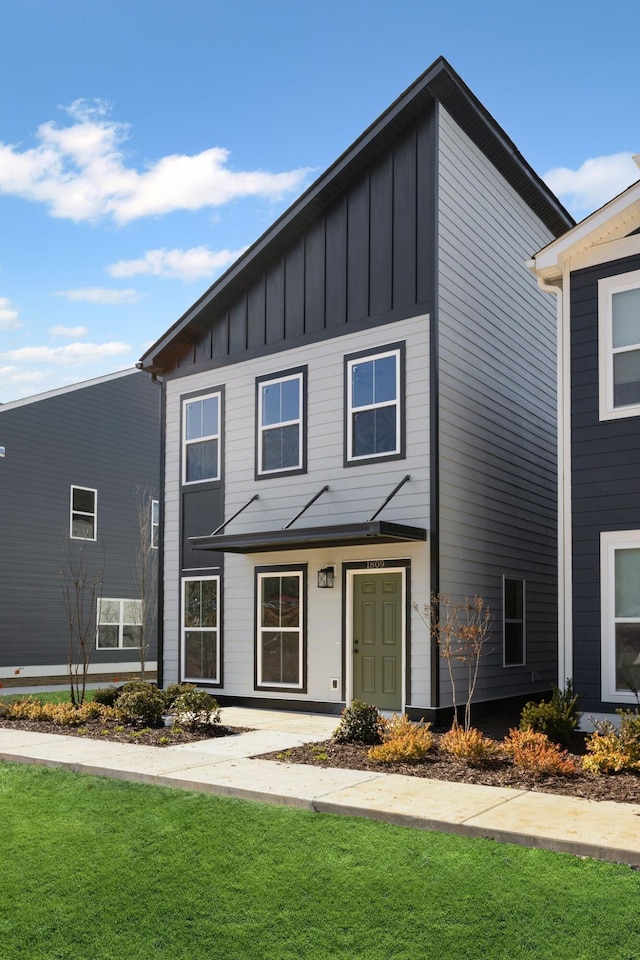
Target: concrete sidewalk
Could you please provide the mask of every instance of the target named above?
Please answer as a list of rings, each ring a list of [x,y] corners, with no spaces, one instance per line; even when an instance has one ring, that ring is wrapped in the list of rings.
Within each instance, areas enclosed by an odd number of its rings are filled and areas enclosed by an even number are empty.
[[[59,766],[73,771],[300,807],[317,812],[367,817],[395,824],[510,842],[640,866],[640,805],[591,801],[562,796],[365,771],[323,768],[253,758],[265,753],[327,739],[337,725],[337,717],[232,707],[225,707],[223,719],[226,725],[253,728],[240,735],[160,748],[0,728],[0,760]]]

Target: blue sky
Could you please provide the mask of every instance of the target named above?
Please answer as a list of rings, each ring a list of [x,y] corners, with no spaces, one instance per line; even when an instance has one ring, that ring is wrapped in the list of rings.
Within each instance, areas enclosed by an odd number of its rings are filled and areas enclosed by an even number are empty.
[[[129,367],[201,294],[211,283],[438,55],[444,55],[578,220],[640,176],[631,156],[640,152],[638,44],[640,8],[634,0],[587,0],[526,4],[503,0],[322,0],[4,0],[0,8],[0,58],[3,94],[0,106],[0,403]]]

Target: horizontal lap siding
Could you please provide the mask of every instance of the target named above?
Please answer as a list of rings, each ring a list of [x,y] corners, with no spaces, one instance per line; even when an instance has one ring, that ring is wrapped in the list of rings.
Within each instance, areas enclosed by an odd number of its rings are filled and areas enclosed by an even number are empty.
[[[598,318],[598,279],[640,269],[640,257],[632,257],[574,272],[571,277],[571,447],[572,505],[573,654],[575,690],[581,695],[581,709],[596,711],[611,709],[612,704],[603,704],[601,698],[601,674],[600,533],[604,531],[640,529],[640,416],[599,422]]]
[[[476,700],[544,690],[556,679],[557,620],[555,303],[540,291],[523,263],[551,239],[547,230],[446,113],[440,109],[439,170],[439,275],[438,306],[439,369],[439,495],[440,589],[457,597],[480,593],[494,612],[494,627],[481,668]],[[527,661],[524,669],[502,667],[502,578],[504,574],[527,580]],[[445,666],[441,665],[443,704],[451,701]]]

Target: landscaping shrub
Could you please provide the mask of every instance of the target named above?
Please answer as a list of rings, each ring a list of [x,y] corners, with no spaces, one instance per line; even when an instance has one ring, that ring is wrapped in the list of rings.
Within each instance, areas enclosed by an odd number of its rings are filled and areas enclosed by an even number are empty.
[[[36,721],[40,720],[50,722],[60,726],[80,726],[88,721],[102,715],[103,706],[92,701],[85,701],[80,707],[75,707],[69,702],[58,703],[50,702],[41,703],[38,699],[26,698],[7,705],[6,714],[10,719]]]
[[[610,721],[595,722],[596,730],[586,741],[587,754],[583,759],[583,768],[589,773],[613,773],[625,770],[640,770],[640,714],[637,710],[633,711],[620,709],[616,712],[620,718],[620,727],[616,728]]]
[[[173,683],[162,691],[164,697],[166,709],[172,709],[176,699],[182,694],[196,689],[195,684],[183,683]]]
[[[485,736],[475,728],[465,730],[459,726],[455,726],[442,736],[440,743],[441,750],[465,762],[474,767],[479,767],[498,759],[501,754],[500,746],[493,740]]]
[[[165,709],[164,695],[155,686],[145,683],[141,686],[130,687],[128,683],[123,688],[117,701],[115,708],[118,717],[125,722],[153,727],[163,726],[162,715]]]
[[[112,707],[116,702],[120,694],[122,688],[113,685],[93,691],[93,701],[99,704]]]
[[[406,715],[395,716],[386,724],[383,734],[383,742],[370,748],[368,752],[369,758],[382,763],[405,762],[415,762],[424,758],[433,747],[434,743],[434,737],[430,730],[431,723],[413,724]]]
[[[521,770],[536,774],[558,775],[569,776],[577,773],[577,768],[574,760],[545,734],[541,732],[535,731],[529,727],[523,731],[515,728],[510,729],[508,737],[504,741],[504,748],[515,764]]]
[[[578,698],[573,692],[572,681],[568,678],[564,692],[554,685],[551,701],[542,701],[537,704],[531,701],[526,704],[521,713],[520,727],[523,731],[530,728],[536,732],[546,734],[549,739],[563,746],[568,747],[571,741],[571,736],[577,725],[581,715],[576,706]]]
[[[339,724],[332,736],[337,743],[361,743],[373,745],[381,743],[382,735],[385,725],[385,721],[375,706],[369,705],[354,699],[351,704],[343,710]]]
[[[205,691],[192,687],[177,696],[174,702],[174,709],[181,726],[190,730],[203,730],[210,729],[220,722],[220,707],[215,699]]]
[[[145,690],[150,687],[157,689],[155,684],[151,684],[145,680],[139,679],[135,679],[122,684],[119,688],[119,692],[120,694],[138,690]]]

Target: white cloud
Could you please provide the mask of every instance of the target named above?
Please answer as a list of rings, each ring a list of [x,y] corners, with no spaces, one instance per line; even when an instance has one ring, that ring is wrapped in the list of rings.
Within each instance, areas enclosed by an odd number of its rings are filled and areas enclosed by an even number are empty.
[[[99,304],[108,304],[135,303],[140,299],[139,295],[135,290],[131,289],[82,288],[63,291],[57,291],[54,295],[64,297],[72,302],[87,302]]]
[[[18,319],[18,312],[13,306],[10,300],[4,297],[0,297],[0,331],[5,330],[17,329],[22,326]]]
[[[68,327],[61,325],[56,325],[49,328],[49,332],[52,336],[68,338],[78,338],[86,336],[88,331],[87,327],[82,326],[72,327]]]
[[[128,356],[132,349],[130,345],[119,342],[110,342],[102,344],[97,344],[85,342],[75,342],[61,347],[24,347],[5,352],[2,356],[13,363],[49,363],[57,365],[69,365],[74,366],[102,361],[106,358]]]
[[[234,171],[228,166],[229,150],[213,147],[191,156],[175,154],[148,163],[142,171],[126,165],[122,147],[130,134],[129,125],[106,119],[111,106],[104,101],[76,100],[67,110],[74,122],[66,127],[59,127],[52,121],[44,123],[37,130],[38,145],[28,149],[0,142],[0,192],[45,204],[53,216],[78,222],[112,217],[119,224],[143,217],[161,215],[176,210],[196,210],[206,207],[217,207],[239,197],[250,196],[277,200],[301,187],[310,170],[300,169],[279,173],[260,171]]]
[[[575,216],[583,217],[607,202],[638,180],[640,173],[630,153],[619,153],[611,155],[587,159],[577,170],[566,168],[555,168],[544,174],[543,179],[554,193],[562,200]]]
[[[216,273],[232,264],[244,250],[231,251],[227,250],[213,251],[204,246],[184,250],[176,249],[157,249],[147,251],[141,259],[122,260],[108,266],[107,270],[112,276],[122,278],[143,274],[167,278],[176,278],[184,280],[193,280],[213,277]]]

